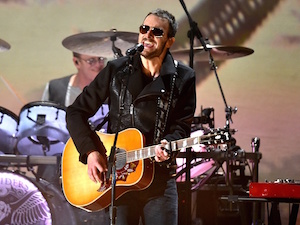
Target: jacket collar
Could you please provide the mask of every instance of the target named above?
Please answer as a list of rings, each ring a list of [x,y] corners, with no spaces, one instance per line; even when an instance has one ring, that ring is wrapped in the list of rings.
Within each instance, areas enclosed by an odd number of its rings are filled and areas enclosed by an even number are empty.
[[[159,76],[152,82],[145,87],[139,95],[138,98],[147,96],[148,95],[155,95],[160,96],[164,94],[168,89],[169,91],[170,83],[170,76],[168,75],[172,75],[176,73],[176,69],[173,58],[169,51],[168,51],[163,61]],[[139,56],[134,56],[139,58],[134,60],[134,65],[135,71],[132,77],[136,76],[140,76],[141,74],[141,60]],[[129,86],[134,85],[132,81],[132,84],[129,84]]]

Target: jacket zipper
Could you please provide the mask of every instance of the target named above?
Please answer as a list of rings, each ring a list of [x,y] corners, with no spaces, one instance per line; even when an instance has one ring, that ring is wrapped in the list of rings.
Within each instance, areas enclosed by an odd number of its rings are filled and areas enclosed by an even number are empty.
[[[131,121],[133,126],[135,126],[134,119],[134,107],[133,103],[131,103],[130,108]]]

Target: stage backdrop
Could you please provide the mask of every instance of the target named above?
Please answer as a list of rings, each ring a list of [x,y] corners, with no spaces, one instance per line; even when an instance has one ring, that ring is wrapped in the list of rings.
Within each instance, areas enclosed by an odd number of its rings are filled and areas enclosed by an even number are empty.
[[[238,110],[232,117],[230,127],[238,130],[234,136],[239,146],[246,151],[251,151],[250,143],[253,137],[259,137],[261,141],[260,150],[262,157],[259,167],[259,179],[272,181],[278,178],[299,180],[299,171],[300,151],[299,147],[300,131],[300,74],[300,38],[299,34],[300,24],[300,0],[276,0],[272,1],[252,0],[221,1],[215,0],[186,0],[185,3],[193,18],[198,24],[203,34],[214,45],[243,46],[254,50],[253,54],[243,57],[216,62],[218,67],[217,71],[227,104],[233,108],[237,106]],[[119,31],[136,32],[144,17],[149,11],[158,7],[169,10],[176,16],[180,24],[176,43],[172,50],[189,48],[187,33],[189,26],[186,15],[179,1],[172,0],[168,1],[154,0],[141,1],[69,0],[0,0],[0,38],[11,44],[11,50],[0,53],[0,105],[18,115],[25,104],[40,100],[45,85],[48,80],[74,73],[75,69],[71,60],[71,52],[63,47],[61,43],[65,37],[81,32],[104,31],[114,28]],[[197,111],[195,116],[199,115],[201,108],[213,107],[215,111],[215,127],[225,127],[225,105],[215,75],[209,69],[209,61],[195,57],[194,67],[197,74]],[[187,55],[184,63],[189,64],[189,59]],[[195,41],[195,47],[200,46],[199,41]]]

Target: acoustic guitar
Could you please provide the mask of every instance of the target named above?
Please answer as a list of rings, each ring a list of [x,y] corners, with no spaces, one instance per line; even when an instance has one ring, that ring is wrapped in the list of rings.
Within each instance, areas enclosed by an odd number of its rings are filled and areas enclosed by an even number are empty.
[[[140,131],[134,128],[130,128],[119,132],[116,147],[116,178],[115,195],[116,199],[129,191],[142,190],[147,188],[152,182],[154,175],[154,162],[150,159],[155,156],[155,146],[143,147],[144,137]],[[74,206],[89,211],[96,211],[101,210],[109,206],[111,202],[111,185],[102,186],[98,183],[91,181],[87,173],[87,165],[79,162],[79,154],[71,138],[67,142],[64,149],[62,157],[62,183],[64,195],[69,203]],[[199,144],[222,143],[229,138],[229,134],[218,131],[210,134],[178,140],[170,142],[166,148],[173,152]],[[97,132],[105,147],[109,156],[110,150],[114,142],[115,134],[110,134]]]

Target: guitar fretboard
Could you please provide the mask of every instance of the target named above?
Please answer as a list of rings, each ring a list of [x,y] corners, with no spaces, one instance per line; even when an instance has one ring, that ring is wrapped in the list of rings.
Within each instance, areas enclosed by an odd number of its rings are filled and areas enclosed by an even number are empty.
[[[226,134],[222,134],[217,132],[218,133],[207,134],[209,135],[204,135],[196,137],[192,137],[179,140],[173,141],[166,145],[165,148],[170,150],[173,152],[178,151],[182,149],[192,147],[199,144],[212,144],[223,143],[227,140],[229,140],[229,136],[226,132]],[[128,163],[144,159],[150,158],[155,156],[155,146],[148,146],[150,147],[146,147],[136,150],[134,150],[127,152],[127,163]]]

